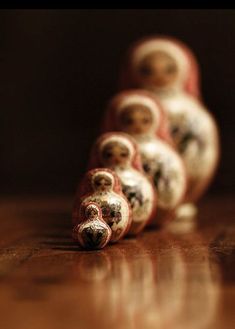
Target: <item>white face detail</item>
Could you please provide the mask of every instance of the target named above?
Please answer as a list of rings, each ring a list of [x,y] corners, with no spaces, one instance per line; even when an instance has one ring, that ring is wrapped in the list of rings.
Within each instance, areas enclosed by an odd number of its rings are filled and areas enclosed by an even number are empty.
[[[174,42],[169,40],[153,39],[145,42],[135,49],[132,59],[133,70],[134,70],[138,83],[146,88],[154,90],[165,88],[178,87],[182,87],[189,73],[189,61],[187,56],[183,49]]]
[[[129,166],[131,163],[134,152],[134,150],[130,143],[127,139],[113,136],[113,137],[107,140],[101,145],[100,150],[100,157],[102,164],[103,165],[109,168],[110,168],[114,169],[115,167],[122,166],[122,167]]]
[[[126,132],[131,135],[136,135],[154,133],[156,132],[160,124],[161,115],[160,110],[157,103],[150,97],[141,94],[135,93],[124,96],[120,103],[116,109],[118,121],[118,125],[121,130]]]
[[[114,186],[114,179],[110,173],[104,172],[101,171],[101,172],[94,173],[96,174],[92,177],[92,186],[95,192],[108,192],[112,190]]]
[[[88,205],[85,210],[85,215],[87,219],[94,219],[98,218],[99,212],[99,210],[97,206],[93,205]]]
[[[119,125],[121,130],[130,134],[131,135],[138,135],[147,134],[154,129],[152,129],[154,125],[153,116],[149,108],[141,104],[134,104],[124,107],[119,115]]]
[[[151,87],[156,88],[163,88],[170,87],[175,84],[179,76],[179,69],[177,63],[172,56],[162,51],[156,51],[143,58],[139,65],[137,69],[137,76],[142,85]]]

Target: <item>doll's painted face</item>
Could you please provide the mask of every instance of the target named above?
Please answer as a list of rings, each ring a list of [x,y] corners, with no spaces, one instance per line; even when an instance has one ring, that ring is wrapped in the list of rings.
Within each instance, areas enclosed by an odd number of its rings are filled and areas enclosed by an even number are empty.
[[[126,145],[123,144],[117,141],[118,142],[110,141],[112,142],[106,144],[103,148],[102,153],[101,155],[103,164],[108,167],[113,167],[121,165],[125,165],[129,163],[130,161],[130,152]]]
[[[172,85],[176,80],[178,76],[178,69],[177,64],[173,57],[165,52],[161,51],[155,51],[146,56],[139,64],[137,73],[139,81],[144,85],[157,87],[161,88],[162,87],[168,87]]]
[[[87,219],[94,219],[98,217],[99,211],[97,207],[93,205],[89,205],[89,207],[88,205],[85,211],[85,215]]]
[[[126,132],[132,135],[133,134],[137,135],[140,134],[144,134],[148,132],[151,128],[153,124],[153,117],[151,112],[148,107],[141,104],[133,104],[126,107],[121,111],[119,119],[119,122],[121,130]]]
[[[92,182],[93,188],[96,191],[101,192],[105,192],[110,191],[113,187],[113,182],[111,178],[103,173],[102,173],[95,176]]]

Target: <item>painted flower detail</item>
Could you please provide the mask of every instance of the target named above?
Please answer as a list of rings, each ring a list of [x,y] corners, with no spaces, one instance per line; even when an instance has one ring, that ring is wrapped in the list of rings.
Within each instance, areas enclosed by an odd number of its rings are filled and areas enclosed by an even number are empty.
[[[136,186],[123,185],[123,191],[127,198],[130,203],[131,207],[134,208],[137,202],[141,207],[143,204],[143,196],[140,189]]]
[[[114,224],[118,224],[121,220],[122,219],[121,214],[121,205],[120,203],[116,203],[110,204],[106,201],[102,201],[100,206],[101,206],[102,213],[103,217],[105,220],[109,225],[111,228]]]
[[[161,198],[166,204],[170,204],[174,197],[175,193],[175,189],[176,181],[177,183],[179,178],[177,175],[176,171],[172,167],[170,159],[165,159],[164,163],[164,165],[162,161],[157,161],[157,163],[155,159],[153,160],[145,160],[143,166],[145,171],[147,175],[153,178],[153,181],[156,188]]]
[[[206,137],[201,134],[200,133],[200,129],[201,123],[195,117],[191,118],[185,115],[182,115],[178,117],[172,117],[171,124],[171,130],[170,128],[171,135],[177,146],[178,150],[181,154],[187,153],[189,149],[190,150],[192,144],[196,145],[197,152],[202,152],[205,146],[205,141],[204,138]]]
[[[91,248],[98,247],[101,245],[102,245],[103,240],[106,239],[107,235],[107,233],[105,229],[103,228],[95,229],[92,227],[86,227],[82,232],[82,237],[86,244],[86,246]]]

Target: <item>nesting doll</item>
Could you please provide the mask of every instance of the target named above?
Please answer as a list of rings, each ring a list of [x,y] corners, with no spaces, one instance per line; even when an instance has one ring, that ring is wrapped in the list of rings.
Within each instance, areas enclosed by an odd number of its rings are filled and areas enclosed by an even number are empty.
[[[102,216],[102,211],[98,204],[94,202],[85,202],[81,204],[80,209],[79,217],[80,215],[80,224],[75,225],[72,235],[75,241],[76,241],[85,249],[100,249],[105,247],[110,240],[112,232],[108,224],[104,220]]]
[[[96,142],[92,151],[89,166],[92,168],[101,166],[110,168],[116,172],[122,184],[122,190],[128,200],[132,210],[132,222],[129,231],[131,235],[139,233],[155,215],[156,207],[156,199],[152,183],[148,179],[143,172],[138,147],[134,140],[128,134],[115,132],[116,133],[109,133],[101,135]]]
[[[112,130],[118,130],[123,131],[131,135],[135,139],[138,144],[142,160],[142,164],[145,172],[153,181],[157,192],[158,200],[158,207],[163,211],[158,213],[159,223],[161,225],[159,215],[162,214],[161,221],[164,220],[163,215],[170,211],[174,210],[182,201],[185,195],[186,189],[186,174],[184,164],[181,158],[171,145],[166,142],[167,136],[164,126],[167,126],[164,112],[154,96],[150,93],[145,91],[136,89],[122,92],[116,95],[110,102],[107,109],[104,121],[104,127],[108,127]]]
[[[204,192],[213,176],[218,163],[219,153],[219,139],[217,126],[214,119],[199,99],[198,70],[198,66],[194,56],[190,50],[182,43],[171,38],[157,37],[153,37],[139,42],[130,49],[121,76],[121,80],[122,88],[137,87],[143,88],[153,92],[160,100],[169,120],[170,134],[178,151],[184,160],[189,180],[187,195],[188,201],[196,201]]]
[[[129,48],[120,75],[120,85],[122,89],[126,89],[132,86],[137,87],[142,86],[157,93],[163,92],[167,93],[181,89],[180,90],[196,98],[201,98],[199,68],[196,58],[192,51],[182,42],[171,37],[155,36],[147,38],[145,38],[138,41]]]
[[[81,202],[96,202],[101,209],[103,218],[111,229],[112,233],[110,241],[112,243],[116,242],[126,234],[130,226],[132,218],[131,210],[127,200],[123,194],[119,179],[113,171],[103,168],[97,168],[92,170],[88,171],[80,185],[78,191],[74,207],[73,216],[73,224],[79,222],[79,210]]]

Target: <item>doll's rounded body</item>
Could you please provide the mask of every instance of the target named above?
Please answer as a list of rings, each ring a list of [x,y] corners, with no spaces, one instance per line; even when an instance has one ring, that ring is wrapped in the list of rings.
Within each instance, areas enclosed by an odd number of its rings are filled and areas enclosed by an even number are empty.
[[[204,192],[213,176],[216,169],[219,157],[219,139],[217,126],[211,114],[203,107],[199,101],[183,92],[184,91],[178,92],[175,91],[167,95],[158,93],[158,95],[167,113],[169,120],[170,132],[176,148],[184,161],[189,182],[187,193],[187,201],[196,201]]]
[[[158,204],[159,208],[166,210],[170,210],[175,209],[176,206],[180,204],[183,199],[185,193],[186,185],[186,179],[184,167],[182,162],[180,158],[176,152],[168,145],[164,142],[153,137],[141,137],[135,139],[138,143],[140,151],[142,158],[143,167],[147,175],[153,179],[154,185],[157,191],[158,199]]]
[[[80,219],[81,223],[74,226],[72,234],[74,240],[78,242],[81,247],[85,249],[101,249],[105,247],[110,240],[111,236],[111,230],[110,228],[103,219],[101,210],[98,204],[93,202],[82,202],[80,209]]]
[[[112,231],[111,240],[112,243],[116,242],[122,238],[127,232],[130,226],[131,220],[132,215],[127,200],[121,192],[120,184],[117,177],[114,172],[107,169],[98,168],[88,172],[84,178],[83,182],[81,184],[77,199],[74,209],[73,216],[73,221],[77,222],[79,218],[77,210],[79,209],[79,204],[82,202],[95,202],[101,208],[103,220],[108,224]]]
[[[133,216],[133,220],[129,234],[136,234],[140,232],[146,225],[149,221],[149,219],[152,215],[154,199],[153,191],[153,187],[143,174],[133,168],[129,167],[124,168],[122,167],[116,167],[115,171],[120,179],[122,186],[122,190],[129,202],[131,207]]]

